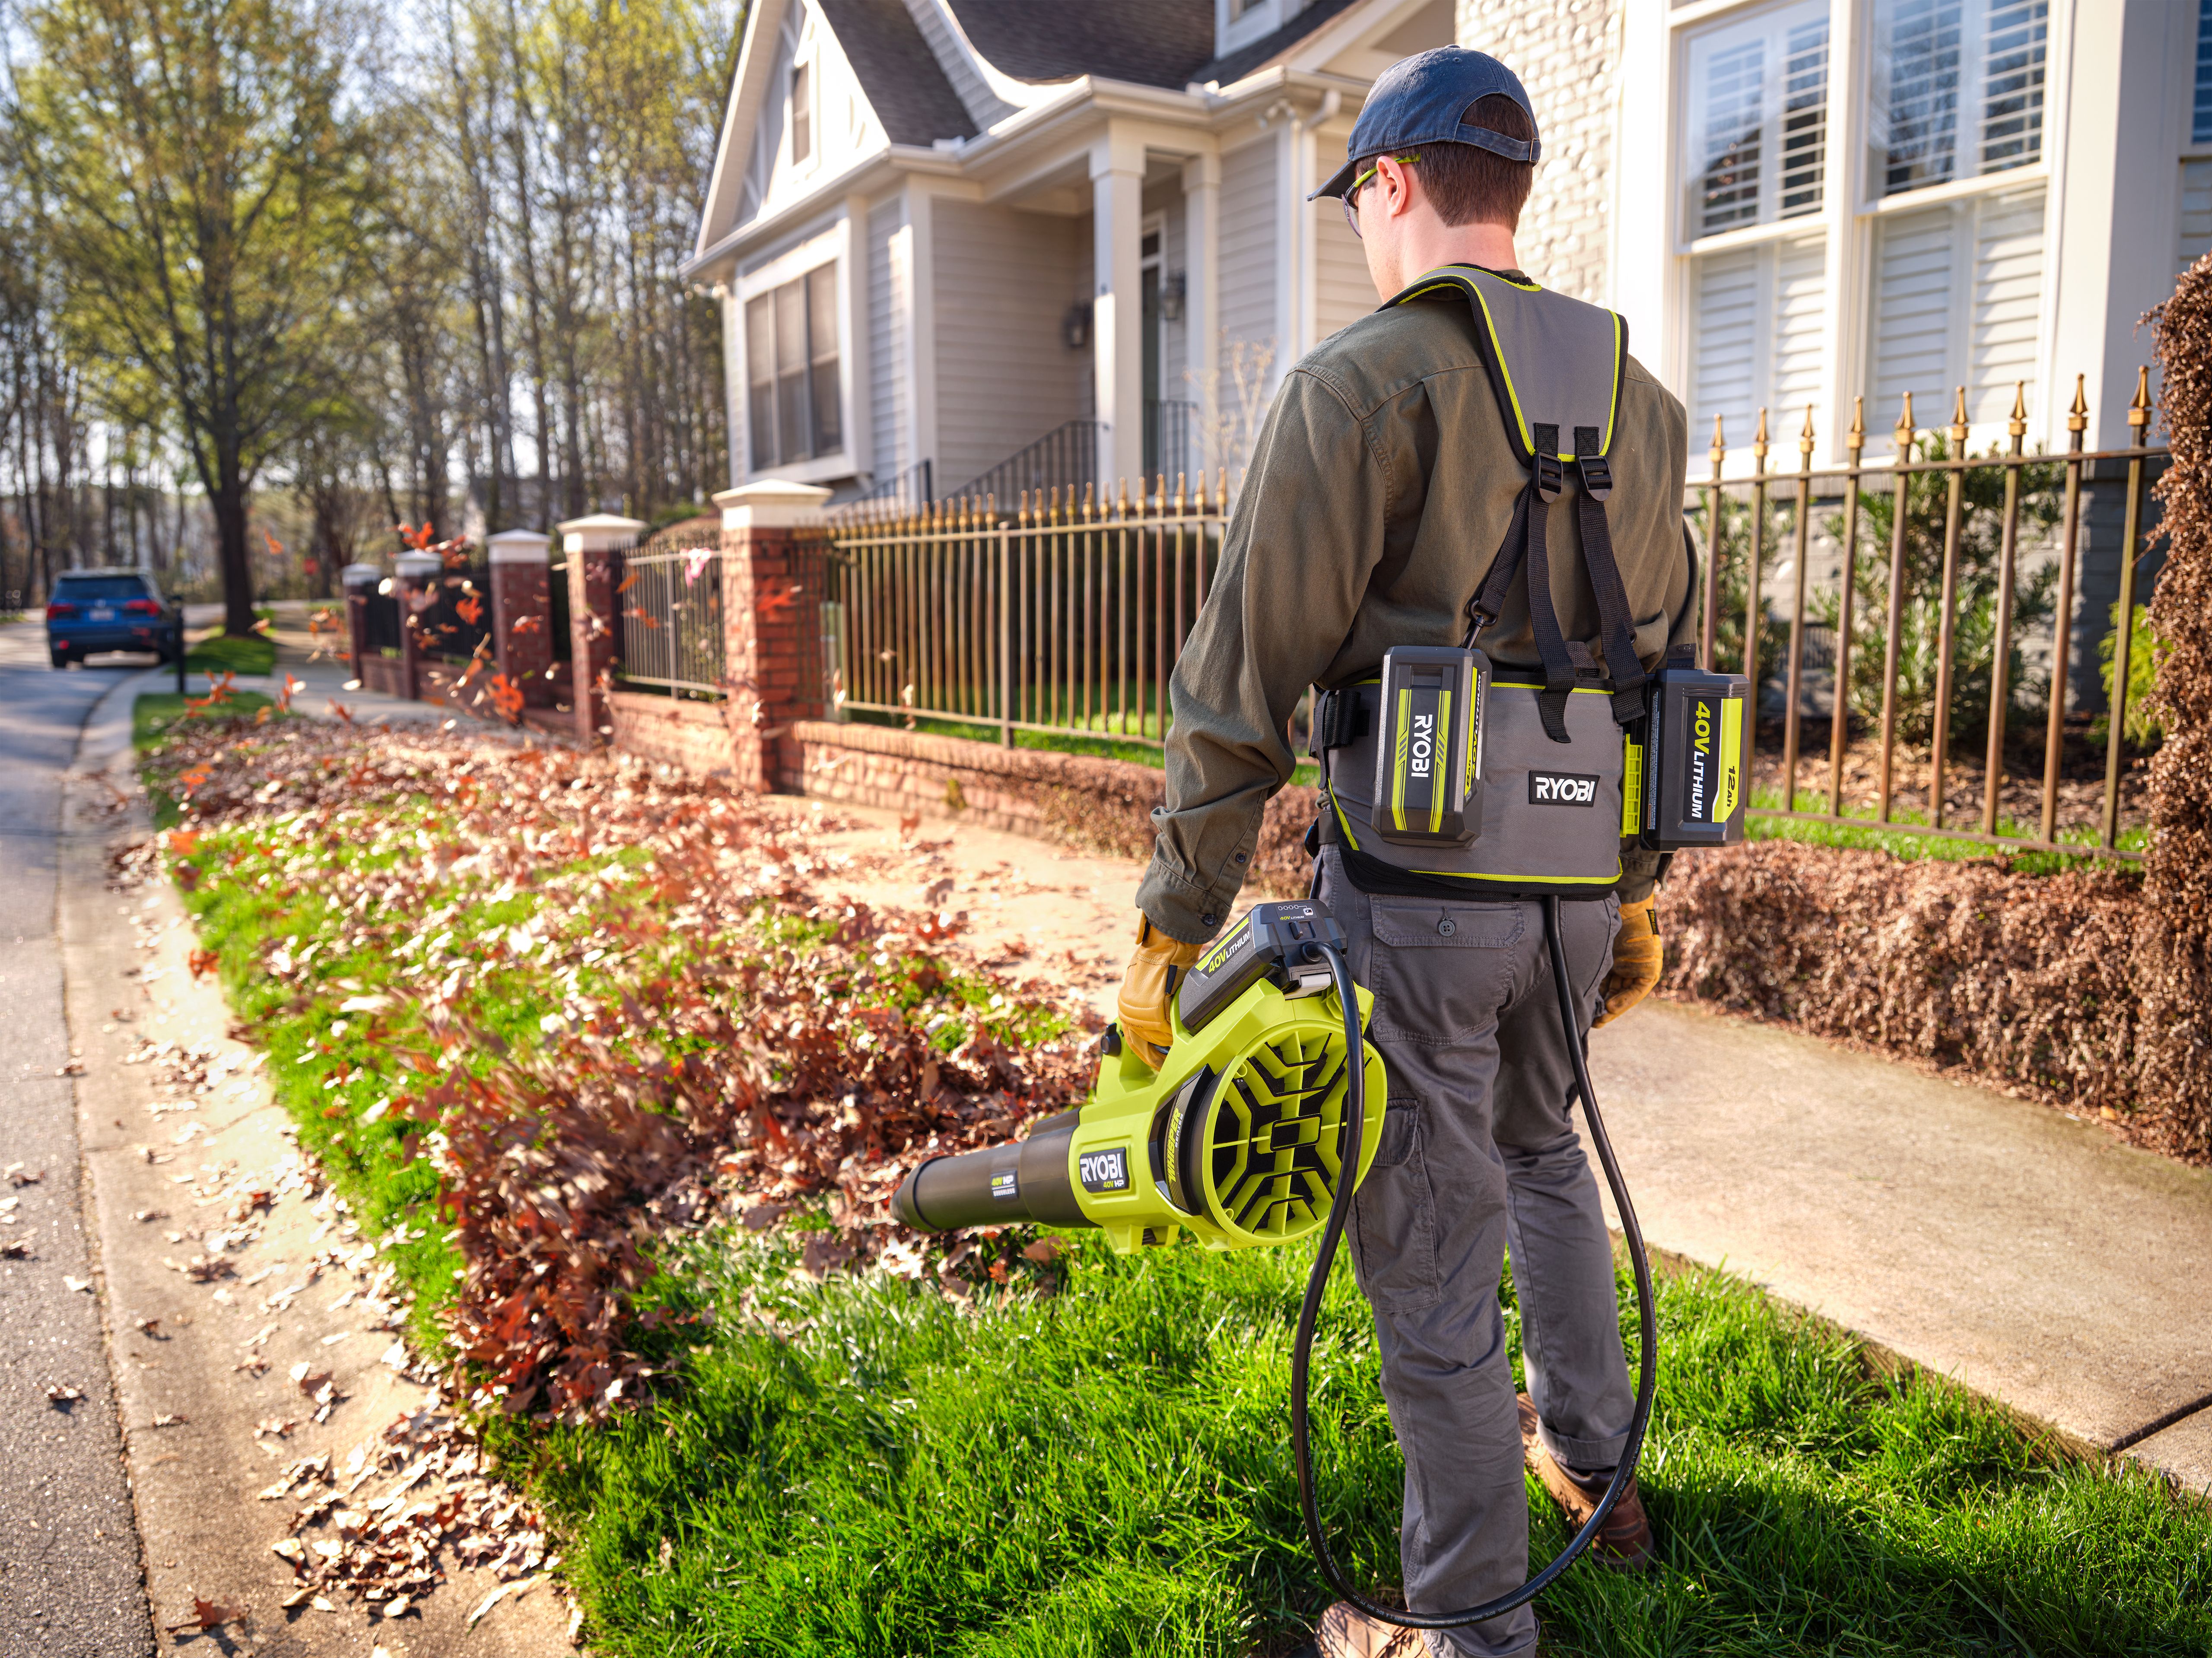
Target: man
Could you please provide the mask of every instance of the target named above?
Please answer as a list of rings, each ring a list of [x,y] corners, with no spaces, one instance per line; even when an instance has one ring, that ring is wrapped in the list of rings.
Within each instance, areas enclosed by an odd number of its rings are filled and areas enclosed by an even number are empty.
[[[1537,905],[1448,884],[1352,880],[1375,866],[1332,833],[1320,854],[1319,895],[1351,938],[1353,970],[1376,999],[1369,1030],[1391,1078],[1384,1129],[1349,1229],[1358,1278],[1374,1309],[1384,1392],[1406,1467],[1401,1547],[1407,1604],[1430,1612],[1485,1603],[1526,1581],[1525,1454],[1572,1520],[1588,1517],[1619,1462],[1632,1413],[1607,1237],[1594,1176],[1570,1121],[1573,1084]],[[1304,691],[1370,681],[1392,646],[1455,646],[1532,474],[1511,444],[1464,295],[1387,305],[1324,342],[1290,371],[1267,417],[1227,533],[1218,578],[1176,669],[1156,854],[1139,890],[1139,937],[1119,999],[1121,1029],[1155,1054],[1173,1040],[1167,1010],[1176,980],[1231,915],[1270,797],[1293,773],[1288,726]],[[1450,47],[1402,61],[1376,82],[1350,140],[1348,164],[1316,194],[1340,197],[1385,301],[1443,267],[1474,266],[1534,295],[1512,246],[1540,148],[1533,111],[1516,77],[1486,55]],[[1643,670],[1691,635],[1696,579],[1680,512],[1688,444],[1683,407],[1630,357],[1618,373],[1606,517]],[[1631,852],[1588,900],[1559,906],[1579,1027],[1623,1012],[1656,983],[1662,959],[1651,902],[1660,860]],[[1481,643],[1500,675],[1540,667],[1553,614],[1584,678],[1595,678],[1604,629],[1571,510],[1551,513],[1547,613],[1533,617],[1523,568]],[[1340,1602],[1317,1632],[1323,1653],[1496,1657],[1534,1649],[1533,1611],[1427,1636],[1374,1622]],[[1593,1558],[1619,1567],[1646,1564],[1654,1541],[1633,1485],[1613,1511]],[[1516,1400],[1496,1291],[1510,1245],[1529,1394]]]

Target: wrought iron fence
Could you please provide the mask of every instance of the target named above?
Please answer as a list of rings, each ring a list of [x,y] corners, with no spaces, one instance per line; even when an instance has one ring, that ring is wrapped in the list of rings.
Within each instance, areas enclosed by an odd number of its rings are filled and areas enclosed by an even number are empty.
[[[725,638],[723,623],[721,553],[717,544],[649,552],[627,551],[617,592],[621,624],[619,671],[624,683],[665,688],[673,695],[724,696]]]
[[[402,648],[402,604],[395,592],[386,591],[397,586],[392,578],[388,577],[365,594],[366,647],[371,653],[398,654]]]
[[[428,587],[429,602],[414,613],[418,650],[426,657],[465,662],[489,637],[492,624],[490,568],[489,564],[447,568]]]
[[[1743,762],[1757,815],[1984,842],[2002,848],[2139,857],[2122,835],[2131,671],[2138,671],[2147,483],[2167,455],[2146,443],[2151,409],[2144,375],[2127,415],[2134,442],[2112,451],[2085,450],[2089,408],[2078,380],[2063,453],[2027,452],[2024,385],[2017,388],[2005,448],[1971,456],[1963,387],[1948,429],[1917,428],[1905,396],[1887,462],[1866,463],[1863,405],[1845,438],[1846,465],[1815,473],[1811,410],[1799,436],[1796,470],[1770,471],[1766,410],[1760,410],[1749,477],[1724,478],[1725,435],[1716,420],[1709,480],[1691,486],[1685,510],[1706,546],[1700,629],[1703,660],[1752,678],[1755,708],[1745,728]],[[2087,498],[2097,489],[2119,491],[2118,592],[2110,627],[2075,625]],[[2104,709],[2069,705],[2069,677],[2081,662],[2077,633],[2100,659]],[[1806,779],[1801,748],[1820,719],[1814,678],[1827,682],[1826,766]],[[1770,781],[1759,772],[1759,738],[1779,726],[1781,754]],[[1814,585],[1809,567],[1824,545],[1836,561],[1833,584]],[[1778,617],[1764,586],[1770,579],[1788,583],[1788,598]],[[2095,746],[2103,747],[2101,794],[2094,793]]]
[[[1101,503],[1092,489],[1018,494],[1011,513],[987,495],[843,525],[834,538],[823,628],[826,653],[837,664],[836,694],[845,710],[908,718],[924,716],[993,728],[1008,746],[1019,731],[1071,732],[1158,746],[1166,735],[1169,675],[1214,577],[1226,518],[1226,475],[1212,490],[1159,477],[1150,501]]]
[[[925,458],[909,467],[875,483],[872,487],[849,500],[834,505],[828,514],[835,523],[866,508],[887,504],[914,509],[927,506],[934,500],[933,461]]]

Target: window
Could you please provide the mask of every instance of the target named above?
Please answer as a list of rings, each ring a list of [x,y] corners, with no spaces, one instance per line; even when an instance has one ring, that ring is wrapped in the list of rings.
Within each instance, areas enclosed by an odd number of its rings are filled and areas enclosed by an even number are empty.
[[[842,445],[836,266],[834,261],[747,301],[745,319],[750,443],[752,469],[757,471],[835,452]]]
[[[794,66],[792,71],[790,90],[791,159],[794,167],[807,161],[811,154],[811,112],[810,99],[810,64],[801,64]]]
[[[1689,364],[1689,403],[1692,432],[1702,440],[1717,415],[1723,420],[1732,449],[1747,445],[1759,407],[1776,413],[1799,411],[1819,398],[1827,344],[1822,330],[1825,295],[1825,238],[1817,235],[1784,239],[1705,255],[1693,264],[1694,340]]]
[[[2212,0],[2200,0],[2191,142],[2197,143],[2212,143]]]
[[[1869,177],[1884,196],[2034,163],[2040,159],[2048,0],[1877,0],[1870,83]]]
[[[1821,203],[1825,165],[1829,23],[1826,0],[1811,1],[1701,34],[1690,45],[1684,173],[1688,194],[1685,222],[1692,238],[1817,211]]]

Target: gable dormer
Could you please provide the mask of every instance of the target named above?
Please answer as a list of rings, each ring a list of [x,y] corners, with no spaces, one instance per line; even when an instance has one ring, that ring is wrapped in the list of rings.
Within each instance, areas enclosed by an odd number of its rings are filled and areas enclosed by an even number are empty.
[[[1310,0],[1215,0],[1215,58],[1224,58],[1257,43],[1283,27],[1309,7]]]

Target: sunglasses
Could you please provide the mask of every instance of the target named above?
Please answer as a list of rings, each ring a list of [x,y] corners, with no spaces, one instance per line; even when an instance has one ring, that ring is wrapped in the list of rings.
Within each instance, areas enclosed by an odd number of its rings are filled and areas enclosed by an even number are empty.
[[[1357,198],[1363,189],[1377,176],[1379,164],[1360,173],[1346,191],[1340,201],[1346,221],[1356,238],[1364,238],[1359,225]],[[1418,154],[1390,157],[1401,165],[1414,163],[1419,160]]]

